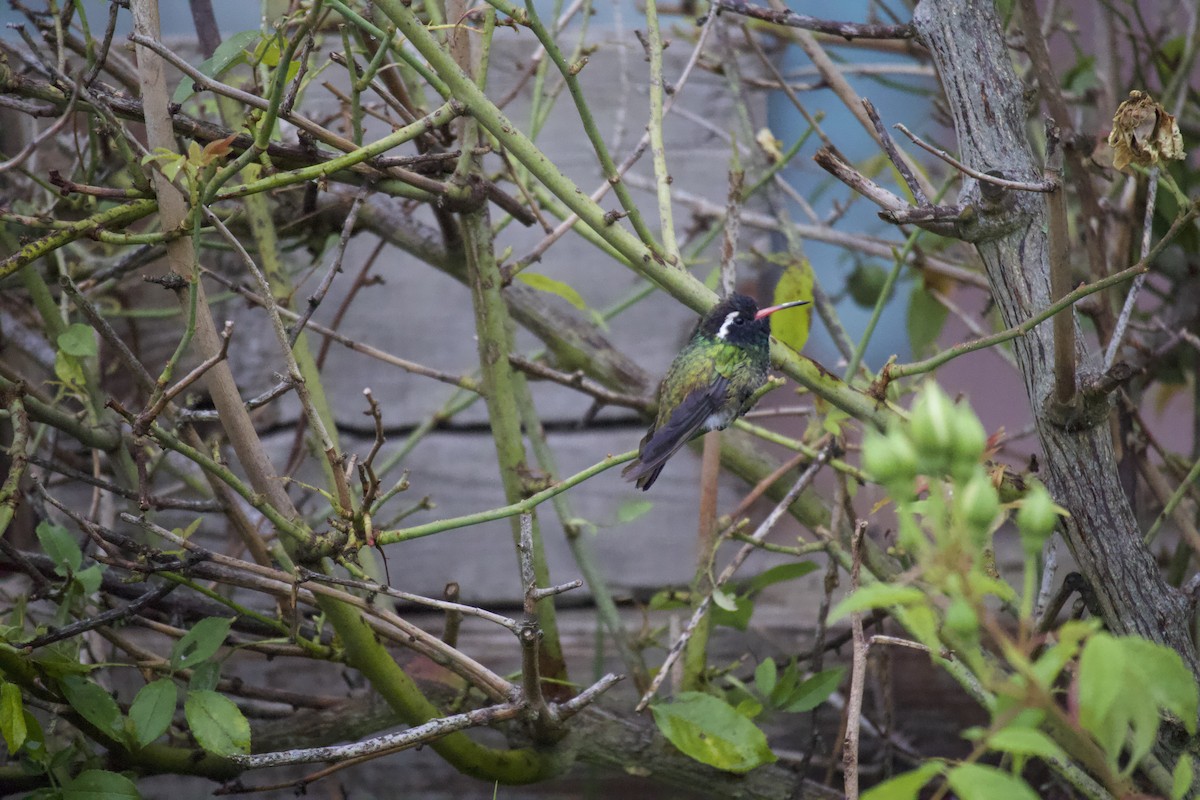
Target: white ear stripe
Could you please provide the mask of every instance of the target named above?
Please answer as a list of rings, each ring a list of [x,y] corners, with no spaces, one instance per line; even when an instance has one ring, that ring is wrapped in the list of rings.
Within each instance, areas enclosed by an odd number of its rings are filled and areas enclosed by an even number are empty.
[[[717,334],[717,339],[724,341],[728,334],[730,326],[733,324],[735,319],[740,315],[740,312],[736,310],[728,313]]]

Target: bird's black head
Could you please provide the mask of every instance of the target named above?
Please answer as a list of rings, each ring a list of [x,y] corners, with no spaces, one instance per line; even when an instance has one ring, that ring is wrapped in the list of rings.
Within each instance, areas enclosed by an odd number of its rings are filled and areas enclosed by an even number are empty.
[[[770,315],[780,310],[806,304],[808,301],[796,301],[766,308],[760,310],[753,298],[733,292],[714,306],[705,316],[700,323],[699,330],[708,337],[740,346],[766,346],[770,332]]]

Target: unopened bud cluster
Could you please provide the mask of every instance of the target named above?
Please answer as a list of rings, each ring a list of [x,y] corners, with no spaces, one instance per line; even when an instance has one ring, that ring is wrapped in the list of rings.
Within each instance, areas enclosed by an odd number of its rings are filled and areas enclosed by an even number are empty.
[[[863,467],[872,478],[882,485],[900,506],[910,506],[916,498],[919,476],[927,476],[931,485],[949,476],[949,519],[925,520],[936,540],[951,530],[967,533],[976,545],[983,545],[996,526],[1002,510],[998,489],[982,463],[988,436],[979,419],[967,404],[954,402],[936,383],[929,381],[919,391],[907,422],[895,417],[885,433],[869,432],[863,441]],[[1052,531],[1062,510],[1056,506],[1044,486],[1034,482],[1021,506],[1016,519],[1026,552],[1038,551]],[[901,538],[907,537],[902,523]]]

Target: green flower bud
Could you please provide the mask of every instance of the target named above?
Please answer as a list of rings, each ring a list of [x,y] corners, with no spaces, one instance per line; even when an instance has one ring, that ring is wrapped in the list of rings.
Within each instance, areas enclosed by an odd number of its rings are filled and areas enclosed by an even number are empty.
[[[943,631],[952,642],[961,643],[973,643],[979,639],[979,622],[976,612],[964,598],[957,597],[952,599],[945,612],[943,624]]]
[[[987,445],[987,434],[981,422],[970,408],[964,405],[955,407],[957,412],[954,420],[951,471],[955,476],[966,477],[980,461]]]
[[[912,442],[901,430],[894,428],[885,434],[870,433],[863,442],[863,467],[872,478],[889,488],[898,484],[911,483],[917,474],[917,457],[916,450]]]
[[[1060,510],[1054,503],[1048,491],[1041,483],[1035,482],[1031,486],[1022,501],[1016,517],[1023,547],[1027,554],[1039,553],[1045,542],[1052,534],[1058,521]]]
[[[919,456],[921,469],[928,473],[939,473],[951,461],[955,436],[957,411],[947,394],[936,384],[931,381],[926,383],[921,395],[914,405],[911,417],[911,434]]]
[[[973,538],[978,544],[982,544],[1000,510],[999,495],[992,482],[982,469],[976,468],[972,477],[956,490],[955,503],[960,518],[969,528]]]

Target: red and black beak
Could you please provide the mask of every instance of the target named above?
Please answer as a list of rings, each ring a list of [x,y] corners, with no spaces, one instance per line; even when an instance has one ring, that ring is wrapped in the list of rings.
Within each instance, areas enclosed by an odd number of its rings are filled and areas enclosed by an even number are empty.
[[[760,320],[768,317],[772,314],[785,309],[806,305],[810,302],[809,301],[799,300],[768,307],[758,310],[755,316],[755,320]]]

